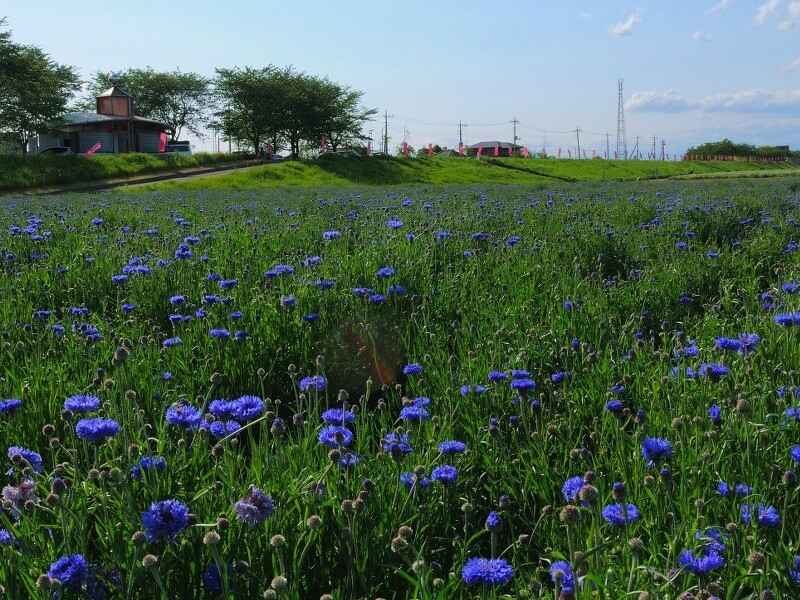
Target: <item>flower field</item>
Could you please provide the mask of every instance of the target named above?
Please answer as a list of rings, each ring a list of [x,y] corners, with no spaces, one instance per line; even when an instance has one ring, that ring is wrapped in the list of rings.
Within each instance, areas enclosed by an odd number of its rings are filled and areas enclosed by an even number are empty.
[[[563,598],[800,598],[800,349],[800,198],[788,179],[758,181],[595,183],[537,189],[506,186],[420,186],[353,189],[158,192],[0,200],[0,460],[4,461],[0,518],[0,585],[8,598]]]

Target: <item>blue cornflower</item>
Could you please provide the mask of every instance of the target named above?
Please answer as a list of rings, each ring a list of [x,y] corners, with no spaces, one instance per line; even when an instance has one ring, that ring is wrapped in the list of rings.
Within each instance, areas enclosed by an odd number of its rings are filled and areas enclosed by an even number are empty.
[[[568,371],[558,371],[551,374],[550,379],[552,383],[556,384],[560,384],[564,382],[569,382],[572,378],[572,373]]]
[[[521,393],[525,393],[533,390],[536,388],[536,384],[534,380],[527,377],[515,378],[513,376],[513,371],[512,373],[512,380],[510,384],[511,388]]]
[[[508,373],[502,371],[498,371],[494,370],[496,371],[491,371],[488,375],[488,380],[491,382],[495,382],[504,381],[508,379]]]
[[[211,328],[209,332],[210,337],[217,339],[227,339],[230,337],[230,333],[227,329],[223,328]]]
[[[552,583],[557,586],[560,591],[567,596],[574,594],[575,590],[576,580],[571,565],[565,561],[557,561],[552,563],[549,569],[549,573]]]
[[[432,481],[432,480],[426,477],[420,477],[418,478],[416,474],[412,472],[402,472],[399,478],[400,482],[411,491],[415,489],[424,489],[429,487]]]
[[[487,530],[492,531],[499,529],[502,524],[502,519],[499,513],[495,511],[491,511],[487,516],[485,522],[485,526]]]
[[[274,503],[273,499],[258,488],[254,486],[250,486],[248,494],[237,501],[234,505],[234,509],[239,520],[251,526],[258,525],[271,515],[274,511]]]
[[[457,469],[451,465],[441,465],[441,466],[434,468],[431,474],[432,479],[446,485],[452,484],[456,482],[458,475]]]
[[[793,461],[797,463],[800,463],[800,445],[793,445],[790,449],[790,456]]]
[[[277,264],[263,274],[266,278],[271,279],[281,276],[294,274],[294,269],[291,265]]]
[[[314,390],[318,392],[324,391],[327,386],[327,381],[325,377],[320,375],[316,375],[314,376],[310,376],[304,377],[300,380],[299,385],[300,390],[305,392],[306,391]]]
[[[383,267],[379,268],[375,275],[379,278],[384,278],[382,279],[393,277],[396,273],[395,268],[388,266]]]
[[[605,410],[612,413],[619,413],[624,409],[624,404],[621,400],[617,399],[613,399],[608,401],[605,405]]]
[[[721,480],[717,482],[716,490],[718,494],[724,497],[728,497],[730,494],[730,488],[727,482]]]
[[[430,419],[430,414],[428,410],[422,406],[412,404],[402,408],[400,414],[400,419],[405,421],[418,422],[426,421]]]
[[[160,456],[142,456],[138,463],[131,468],[130,474],[132,479],[141,480],[144,472],[151,471],[162,471],[166,469],[166,460]]]
[[[143,512],[141,517],[146,538],[150,543],[162,540],[172,540],[181,532],[189,526],[189,508],[179,500],[171,499],[152,503],[147,511]]]
[[[790,282],[783,283],[781,287],[783,292],[787,294],[794,294],[800,291],[800,285],[796,282],[792,281]]]
[[[748,525],[751,523],[753,512],[756,512],[756,524],[763,527],[774,528],[780,524],[781,520],[779,512],[775,507],[762,504],[755,505],[753,504],[744,504],[740,506],[740,513],[742,522]]]
[[[789,570],[788,574],[792,582],[796,585],[800,586],[800,556],[795,556],[793,560],[793,564],[794,568]]]
[[[182,344],[182,339],[177,336],[168,338],[163,341],[162,344],[164,348],[171,348]]]
[[[187,430],[192,430],[198,427],[202,418],[202,414],[201,410],[185,402],[178,402],[167,408],[165,418],[169,425],[181,427]]]
[[[382,441],[382,446],[383,452],[391,455],[396,458],[409,454],[413,451],[413,449],[410,443],[410,438],[408,434],[399,434],[395,432],[389,432],[384,437]]]
[[[36,473],[41,473],[43,469],[43,461],[41,455],[34,451],[18,446],[12,446],[8,448],[7,453],[8,459],[13,462],[18,457],[24,459]]]
[[[174,306],[181,305],[185,303],[187,299],[185,295],[182,295],[178,294],[180,295],[175,295],[171,296],[169,300],[170,304]]]
[[[404,366],[403,371],[404,375],[418,375],[422,373],[423,369],[422,365],[415,363],[411,363]]]
[[[120,425],[113,419],[103,418],[86,418],[77,422],[75,430],[78,437],[92,442],[99,443],[104,441],[117,435],[121,429]]]
[[[74,591],[78,591],[86,582],[90,575],[88,562],[82,554],[65,555],[55,562],[51,564],[48,570],[48,577],[59,581],[63,587],[67,588]]]
[[[514,572],[513,568],[506,560],[502,559],[471,558],[464,565],[462,569],[462,578],[465,584],[470,585],[497,586],[506,584],[513,578]]]
[[[382,304],[386,302],[386,296],[383,294],[375,293],[369,295],[368,299],[370,303],[375,304]]]
[[[786,327],[800,326],[800,312],[792,312],[790,313],[786,313],[778,314],[773,317],[774,322],[779,325]]]
[[[254,420],[262,415],[264,411],[264,402],[260,397],[252,395],[244,395],[231,402],[230,413],[233,419],[241,423],[247,423]]]
[[[403,222],[400,220],[395,218],[391,218],[386,222],[386,226],[391,229],[398,229],[402,227],[403,227]]]
[[[338,464],[341,468],[345,469],[356,466],[360,461],[360,456],[353,452],[344,452],[338,462]]]
[[[634,504],[629,503],[625,504],[619,503],[606,505],[602,510],[602,516],[610,525],[620,526],[637,521],[640,517],[640,513],[638,509]]]
[[[431,403],[431,398],[424,396],[420,396],[413,399],[413,405],[420,407],[428,407]]]
[[[641,448],[643,456],[650,466],[659,461],[671,458],[673,452],[672,445],[668,440],[661,438],[647,437],[643,440]]]
[[[717,569],[722,568],[725,564],[725,559],[719,554],[713,551],[696,555],[692,551],[687,549],[679,554],[678,562],[682,568],[698,576],[707,574]]]
[[[708,414],[710,419],[713,424],[717,425],[721,423],[721,410],[718,405],[714,404],[708,410]]]
[[[323,232],[323,239],[327,241],[338,239],[341,237],[341,233],[337,230],[330,230]]]
[[[322,420],[327,424],[332,425],[343,425],[352,423],[355,421],[356,415],[351,411],[339,408],[331,408],[323,412],[321,416]]]
[[[228,290],[232,289],[238,285],[238,279],[222,279],[217,282],[220,289],[224,290]]]
[[[737,483],[734,487],[734,492],[737,497],[746,497],[752,493],[752,487],[744,483]]]
[[[19,399],[5,399],[0,401],[0,414],[11,414],[21,407],[23,401]]]
[[[457,454],[462,453],[466,451],[467,447],[465,443],[457,440],[446,440],[441,442],[438,447],[440,452],[443,454]]]
[[[561,490],[565,501],[569,503],[573,503],[577,501],[579,492],[585,483],[582,476],[574,476],[565,480]]]
[[[730,370],[725,365],[718,363],[702,363],[697,371],[697,375],[716,381],[729,374]]]
[[[321,429],[318,435],[318,439],[319,443],[328,447],[333,448],[347,447],[352,443],[353,437],[353,433],[345,427],[334,425],[329,425]]]
[[[0,546],[9,546],[13,544],[15,540],[12,534],[8,530],[0,528]]]
[[[486,392],[488,388],[485,386],[478,384],[472,385],[465,385],[461,386],[460,390],[460,394],[465,397],[470,394],[474,394],[478,395],[482,394]]]

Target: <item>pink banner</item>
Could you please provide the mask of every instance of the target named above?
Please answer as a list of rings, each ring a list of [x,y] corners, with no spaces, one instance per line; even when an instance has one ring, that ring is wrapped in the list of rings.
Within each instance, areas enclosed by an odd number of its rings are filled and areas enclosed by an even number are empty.
[[[102,143],[98,142],[90,148],[86,153],[86,156],[91,156],[93,155],[102,148]]]
[[[524,158],[528,158],[529,156],[530,155],[528,150],[527,147],[523,147],[522,151],[522,155]]]
[[[500,155],[499,147],[500,146],[496,144],[494,147],[494,156],[497,157]]]
[[[167,134],[165,132],[161,132],[163,133],[160,133],[159,142],[159,153],[163,153],[167,150],[166,149],[168,138]]]

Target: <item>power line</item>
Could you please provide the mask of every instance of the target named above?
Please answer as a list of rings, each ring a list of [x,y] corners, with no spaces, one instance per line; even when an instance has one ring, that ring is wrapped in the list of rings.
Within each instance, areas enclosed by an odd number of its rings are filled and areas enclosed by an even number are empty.
[[[511,120],[511,124],[513,124],[513,133],[512,150],[516,147],[518,139],[519,139],[517,135],[517,125],[521,122],[515,117]]]

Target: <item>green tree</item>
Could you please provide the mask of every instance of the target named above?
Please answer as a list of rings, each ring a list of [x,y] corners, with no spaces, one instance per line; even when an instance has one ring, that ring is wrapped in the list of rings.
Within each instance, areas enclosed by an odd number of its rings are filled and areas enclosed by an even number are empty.
[[[280,148],[282,139],[282,121],[286,99],[285,84],[280,70],[270,65],[262,68],[249,68],[217,69],[217,77],[214,84],[219,109],[215,114],[214,127],[219,129],[227,138],[245,141],[254,151],[258,151],[265,143],[270,142],[276,150]]]
[[[0,136],[12,140],[19,147],[23,154],[27,153],[28,144],[35,135],[62,116],[70,99],[79,87],[79,78],[74,68],[57,63],[38,47],[14,44],[7,29],[0,32]],[[5,20],[0,20],[0,27],[5,27]]]
[[[135,112],[140,116],[154,119],[164,124],[172,141],[178,140],[184,130],[200,136],[207,122],[212,100],[210,79],[196,73],[185,73],[178,70],[169,72],[156,71],[149,67],[142,69],[130,69],[121,73],[97,72],[90,86],[90,97],[86,99],[85,108],[93,109],[95,97],[116,83],[134,98]]]

